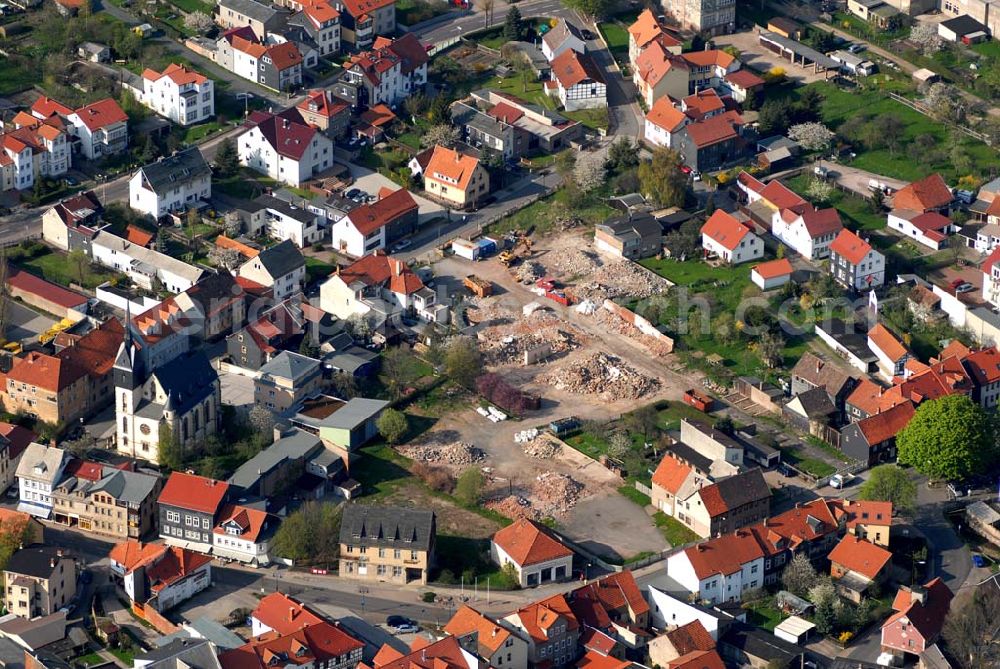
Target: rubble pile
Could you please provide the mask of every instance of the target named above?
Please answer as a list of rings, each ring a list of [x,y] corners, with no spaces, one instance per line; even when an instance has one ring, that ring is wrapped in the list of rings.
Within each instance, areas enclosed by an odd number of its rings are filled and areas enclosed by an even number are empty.
[[[598,308],[589,313],[600,323],[611,332],[617,333],[635,340],[647,347],[654,354],[658,356],[667,356],[673,351],[666,343],[644,333],[630,323],[602,308]]]
[[[484,358],[489,365],[522,364],[524,352],[533,349],[542,344],[548,344],[551,348],[551,354],[557,354],[575,349],[581,344],[572,333],[562,328],[565,324],[554,313],[539,310],[511,322],[493,326],[480,331],[477,335]]]
[[[531,500],[536,511],[543,516],[552,516],[564,514],[574,507],[579,500],[583,485],[569,476],[552,472],[546,472],[538,476],[532,487]]]
[[[637,371],[617,357],[603,353],[596,353],[542,375],[537,379],[558,389],[580,394],[598,394],[604,399],[611,401],[621,399],[637,399],[659,388],[660,382]]]
[[[495,322],[511,322],[514,317],[514,313],[508,309],[500,305],[496,298],[490,297],[483,298],[471,297],[466,299],[467,304],[469,305],[466,313],[469,320],[474,323]]]
[[[523,517],[531,519],[537,519],[538,515],[529,502],[525,498],[515,495],[510,495],[503,497],[489,500],[484,503],[484,507],[512,519],[517,519]]]
[[[522,283],[533,283],[542,278],[545,273],[545,268],[537,262],[529,260],[525,260],[518,267],[515,273],[515,278]]]
[[[578,287],[576,293],[600,304],[605,299],[612,299],[618,297],[627,297],[643,299],[666,292],[669,287],[667,282],[628,260],[619,260],[600,267],[595,271],[588,282]]]
[[[417,461],[432,462],[453,465],[467,465],[484,460],[486,456],[485,452],[465,442],[455,442],[441,445],[429,444],[404,446],[399,449],[403,455]]]
[[[590,274],[604,265],[595,252],[572,248],[567,248],[549,252],[543,258],[545,268],[548,273],[565,277],[578,277]]]
[[[560,444],[543,436],[539,436],[529,441],[522,443],[522,448],[525,454],[532,458],[541,459],[550,459],[556,455],[560,449]]]

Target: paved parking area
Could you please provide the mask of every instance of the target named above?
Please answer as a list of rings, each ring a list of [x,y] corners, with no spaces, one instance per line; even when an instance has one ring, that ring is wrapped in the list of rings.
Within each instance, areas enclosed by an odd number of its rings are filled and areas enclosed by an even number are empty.
[[[804,84],[820,81],[833,76],[834,73],[814,73],[811,68],[805,68],[795,65],[764,48],[759,42],[758,33],[751,31],[747,31],[728,35],[719,36],[712,39],[718,49],[728,46],[735,46],[741,53],[740,60],[749,67],[762,73],[776,67],[782,68],[790,80]]]
[[[40,333],[44,332],[56,323],[55,319],[41,314],[16,301],[12,300],[8,302],[8,325],[4,337],[10,341],[22,341],[36,338]]]
[[[252,378],[233,373],[220,374],[222,403],[239,408],[249,408],[253,406],[254,402],[254,381]]]
[[[357,188],[376,196],[380,189],[385,187],[394,191],[400,189],[399,185],[383,175],[360,166],[351,164],[351,172],[356,181],[350,188]],[[447,215],[443,206],[411,191],[415,200],[418,204],[419,220],[421,224],[433,218]]]

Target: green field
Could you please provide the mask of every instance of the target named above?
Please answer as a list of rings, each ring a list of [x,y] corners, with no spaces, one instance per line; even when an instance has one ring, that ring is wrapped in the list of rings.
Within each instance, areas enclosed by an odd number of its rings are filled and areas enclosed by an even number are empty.
[[[187,13],[198,12],[202,12],[211,16],[213,9],[213,5],[203,2],[200,0],[169,0],[173,5]]]
[[[653,517],[656,525],[670,545],[674,547],[700,540],[700,537],[676,519],[659,511]]]
[[[22,263],[23,268],[30,272],[40,276],[46,280],[67,287],[71,284],[81,283],[77,270],[77,266],[70,262],[64,254],[52,252],[37,256]],[[83,286],[92,289],[104,282],[110,280],[115,274],[89,262],[83,267]]]
[[[534,203],[488,227],[491,234],[502,234],[512,230],[525,230],[533,225],[537,233],[544,233],[552,230],[557,220],[561,218],[578,217],[587,225],[595,225],[616,214],[616,210],[602,201],[570,202],[568,192],[561,188],[552,195],[542,198]]]
[[[856,195],[850,194],[835,188],[832,192],[829,201],[821,206],[833,206],[840,212],[842,220],[849,229],[856,230],[876,231],[886,228],[886,216],[884,212],[874,214],[868,201]],[[813,175],[805,173],[785,181],[787,186],[804,197],[807,189],[813,180]]]
[[[5,56],[0,56],[0,95],[6,95],[20,91],[30,87],[39,80],[37,71],[24,67],[23,64]]]

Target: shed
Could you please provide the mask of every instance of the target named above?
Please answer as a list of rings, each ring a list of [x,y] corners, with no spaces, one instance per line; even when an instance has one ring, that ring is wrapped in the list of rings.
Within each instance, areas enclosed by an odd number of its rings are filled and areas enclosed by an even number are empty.
[[[767,29],[784,37],[796,40],[800,39],[802,28],[801,24],[793,20],[786,17],[778,16],[770,19],[767,25]]]
[[[478,244],[462,238],[458,238],[452,241],[451,248],[455,255],[462,258],[473,261],[478,260],[480,253],[480,248]]]
[[[798,616],[791,616],[778,624],[774,629],[774,635],[779,638],[794,644],[800,644],[808,639],[811,632],[816,628],[815,624]]]
[[[926,68],[921,68],[913,72],[912,77],[918,84],[928,84],[936,82],[940,80],[940,75]]]
[[[961,15],[942,22],[938,24],[938,35],[947,41],[956,42],[960,41],[967,36],[979,33],[988,33],[988,28],[981,23],[970,16],[966,15]]]

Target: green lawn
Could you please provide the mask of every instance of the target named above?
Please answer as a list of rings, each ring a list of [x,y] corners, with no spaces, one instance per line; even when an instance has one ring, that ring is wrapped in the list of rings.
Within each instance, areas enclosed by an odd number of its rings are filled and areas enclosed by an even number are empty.
[[[330,275],[335,270],[335,266],[311,256],[306,256],[305,260],[307,276],[307,281],[310,283]]]
[[[942,160],[932,163],[914,160],[907,154],[906,147],[917,137],[924,134],[930,135],[943,147],[951,146],[951,131],[940,123],[893,100],[878,90],[865,90],[845,91],[830,82],[816,82],[798,89],[790,89],[788,94],[795,99],[806,88],[813,88],[824,97],[820,112],[823,121],[833,129],[861,113],[869,117],[890,114],[898,117],[905,127],[900,149],[893,153],[886,149],[871,151],[859,151],[857,157],[850,162],[851,166],[876,173],[909,181],[918,180],[933,171],[940,172],[947,182],[954,183],[961,175],[950,161],[948,151],[944,151]],[[973,167],[972,173],[985,177],[997,166],[996,151],[976,140],[966,137],[960,141],[967,151]]]
[[[363,447],[360,452],[361,457],[351,466],[351,476],[363,486],[363,494],[370,500],[382,496],[387,496],[395,491],[402,485],[412,478],[408,468],[409,461],[384,443]]]
[[[577,434],[567,438],[564,441],[573,448],[590,457],[596,459],[607,452],[608,443],[601,437],[591,432],[586,431],[582,431]]]
[[[72,284],[81,283],[84,287],[92,289],[104,282],[110,280],[115,274],[96,265],[88,264],[84,267],[82,283],[77,272],[77,266],[69,262],[67,256],[61,253],[51,252],[36,257],[26,261],[22,264],[23,268],[51,282],[68,287]]]
[[[971,46],[972,50],[988,58],[996,60],[1000,60],[1000,42],[992,39]]]
[[[222,179],[213,180],[213,189],[233,197],[244,199],[252,199],[264,193],[264,188],[276,186],[276,181],[245,168],[236,175]]]
[[[650,505],[651,501],[650,497],[639,491],[635,487],[631,481],[629,483],[618,488],[619,493],[641,507],[645,507]]]
[[[595,130],[606,130],[609,126],[609,120],[608,109],[605,107],[597,109],[587,109],[575,111],[565,111],[561,113],[567,117]]]
[[[825,461],[807,456],[801,450],[793,448],[782,448],[782,458],[800,470],[819,478],[831,475],[836,472],[836,468]]]
[[[779,610],[774,607],[774,599],[769,597],[765,600],[754,605],[746,607],[747,613],[748,623],[761,628],[769,632],[773,632],[774,628],[786,617]]]
[[[556,110],[559,106],[556,98],[546,95],[542,82],[525,79],[518,75],[514,75],[509,77],[503,78],[496,76],[488,80],[482,87],[506,93],[551,110]]]
[[[730,292],[740,293],[749,284],[750,264],[733,266],[723,265],[714,267],[698,259],[682,261],[667,259],[648,258],[641,261],[640,264],[662,276],[677,285],[686,286],[693,290],[703,288],[723,288]]]
[[[421,140],[420,135],[416,132],[410,131],[397,136],[396,140],[416,150],[421,149]]]
[[[669,544],[674,547],[697,541],[701,539],[697,534],[685,526],[678,520],[661,512],[657,511],[653,516],[655,524]]]
[[[107,650],[127,666],[132,666],[134,663],[135,652],[131,647],[124,649],[116,648],[112,647]]]
[[[101,664],[107,661],[97,652],[92,652],[85,655],[73,659],[74,664],[85,666],[93,666]]]
[[[806,438],[807,443],[840,461],[845,463],[849,461],[845,454],[834,446],[812,435],[808,435]]]
[[[476,578],[481,589],[485,590],[488,578],[490,590],[512,590],[518,585],[509,580],[490,558],[490,539],[476,539],[459,536],[439,534],[436,538],[436,582],[443,584],[452,585],[464,578],[464,583],[467,588],[473,588]],[[446,571],[449,578],[441,579]]]
[[[493,234],[502,234],[514,230],[525,230],[533,225],[537,233],[545,233],[551,231],[556,221],[560,218],[578,217],[587,225],[591,226],[603,222],[610,217],[616,215],[617,211],[598,198],[581,202],[577,201],[571,202],[567,191],[561,189],[552,195],[543,198],[494,224],[489,226],[489,232]]]
[[[874,213],[868,201],[858,196],[835,188],[832,192],[828,202],[818,206],[833,206],[838,210],[845,225],[852,230],[876,231],[886,228],[886,212]],[[804,197],[807,189],[812,182],[814,178],[811,174],[804,173],[785,181],[787,186]]]
[[[190,127],[184,129],[184,134],[182,142],[186,144],[193,144],[222,129],[222,125],[217,120],[214,120]]]
[[[598,28],[608,45],[613,56],[619,65],[628,64],[629,46],[630,37],[627,29],[627,25],[619,21],[606,21],[598,24]]]
[[[712,424],[714,421],[711,416],[681,402],[671,401],[668,407],[658,411],[657,425],[662,430],[679,430],[681,419],[695,420],[705,422]]]
[[[39,80],[37,72],[25,67],[11,59],[5,56],[0,56],[0,95],[6,95],[30,88],[33,84]]]
[[[189,13],[201,11],[211,16],[213,9],[213,5],[203,2],[200,0],[169,0],[171,4],[184,11]]]

